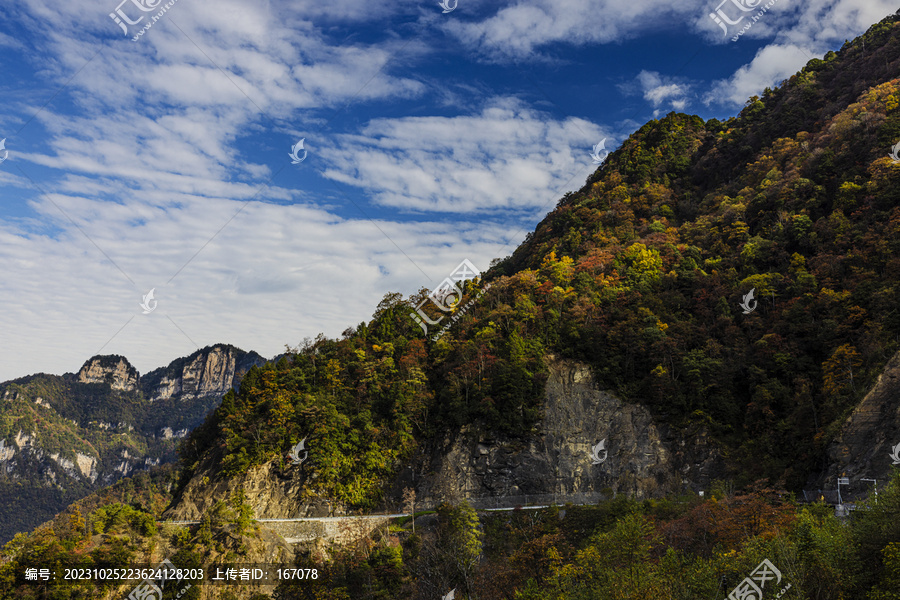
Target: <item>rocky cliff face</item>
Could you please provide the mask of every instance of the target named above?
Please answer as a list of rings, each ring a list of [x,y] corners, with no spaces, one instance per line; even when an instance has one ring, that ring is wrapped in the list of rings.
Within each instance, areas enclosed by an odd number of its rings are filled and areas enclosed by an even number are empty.
[[[102,383],[107,384],[115,391],[133,391],[138,388],[139,375],[137,371],[124,357],[116,355],[109,356],[96,356],[88,360],[82,367],[77,375],[77,382],[82,383]]]
[[[441,445],[415,458],[409,466],[402,468],[384,509],[397,508],[403,487],[416,488],[419,508],[434,507],[442,501],[472,500],[475,506],[512,505],[539,502],[596,502],[602,494],[621,493],[643,498],[705,487],[711,479],[725,476],[724,462],[717,448],[711,445],[705,433],[699,429],[685,439],[670,439],[667,430],[658,426],[647,409],[639,405],[626,403],[598,388],[588,366],[550,356],[546,358],[550,375],[547,383],[543,417],[538,434],[527,440],[489,437],[469,427],[448,436]],[[227,480],[218,473],[216,456],[208,456],[170,508],[166,518],[196,520],[217,501],[243,489],[258,518],[290,518],[344,514],[343,508],[323,500],[304,501],[299,498],[304,476],[302,467],[289,467],[282,472],[271,462]],[[592,449],[605,439],[605,450],[598,450],[595,462]]]
[[[828,464],[822,473],[810,480],[809,489],[835,490],[837,476],[850,478],[850,488],[842,487],[842,492],[859,493],[869,489],[869,482],[862,482],[863,478],[883,481],[888,478],[894,465],[900,465],[900,384],[900,353],[896,353],[890,360],[872,388],[850,415],[829,447],[827,453]]]
[[[177,398],[183,402],[209,396],[219,398],[233,386],[237,385],[245,372],[254,365],[262,365],[266,360],[254,352],[247,353],[231,346],[216,345],[175,361],[168,366],[148,373],[142,380],[142,387],[147,398],[152,402]]]
[[[272,462],[253,467],[235,477],[229,478],[222,476],[218,468],[219,456],[213,455],[205,459],[186,486],[182,489],[172,506],[165,514],[165,518],[175,520],[196,520],[219,500],[227,499],[240,489],[244,490],[248,503],[253,507],[255,518],[285,518],[320,517],[344,514],[343,507],[334,505],[326,500],[301,500],[302,485],[305,475],[302,465],[281,470]]]
[[[34,475],[37,470],[47,483],[55,484],[60,477],[79,480],[93,484],[99,476],[97,469],[98,463],[97,457],[70,449],[65,454],[58,452],[47,453],[38,441],[35,432],[26,433],[20,429],[11,440],[0,439],[0,474],[8,477],[13,480],[21,480],[24,472],[29,471]],[[52,469],[50,460],[57,468]]]
[[[199,350],[187,357],[175,360],[169,365],[153,371],[142,377],[126,358],[118,355],[96,356],[86,361],[76,376],[78,383],[101,383],[109,385],[115,391],[131,391],[140,390],[150,402],[176,398],[184,402],[210,396],[220,397],[239,382],[244,373],[254,365],[264,364],[266,360],[255,352],[245,352],[232,346],[219,344]]]
[[[656,497],[690,488],[702,489],[713,476],[724,473],[724,464],[718,450],[710,446],[705,432],[697,431],[688,440],[667,439],[667,430],[658,426],[647,409],[640,405],[627,403],[598,388],[588,366],[548,356],[549,375],[539,435],[525,441],[483,437],[470,429],[444,440],[444,447],[428,465],[420,464],[421,473],[434,473],[416,481],[411,474],[405,474],[403,485],[417,484],[419,496],[426,505],[434,505],[445,499],[474,498],[489,506],[491,500],[502,505],[559,500],[594,502],[604,493],[623,493],[639,498]]]

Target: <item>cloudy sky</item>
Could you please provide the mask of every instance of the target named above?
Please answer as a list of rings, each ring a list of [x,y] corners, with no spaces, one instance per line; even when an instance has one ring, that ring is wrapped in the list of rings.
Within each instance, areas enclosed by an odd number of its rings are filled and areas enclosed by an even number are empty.
[[[321,0],[23,0],[0,2],[0,140],[0,274],[0,381],[38,372],[74,372],[94,354],[123,354],[143,373],[206,345],[224,341],[270,357],[321,332],[332,337],[368,318],[385,292],[409,294],[438,285],[465,258],[484,270],[494,258],[506,256],[566,192],[579,188],[595,168],[589,152],[601,139],[612,150],[644,122],[674,110],[723,119],[736,113],[745,101],[900,8],[899,0],[779,0],[734,43],[730,38],[749,22],[740,4],[759,7],[773,0],[496,0],[421,1]],[[153,288],[152,312],[145,315],[141,299]],[[303,146],[294,165],[289,153],[302,138]]]

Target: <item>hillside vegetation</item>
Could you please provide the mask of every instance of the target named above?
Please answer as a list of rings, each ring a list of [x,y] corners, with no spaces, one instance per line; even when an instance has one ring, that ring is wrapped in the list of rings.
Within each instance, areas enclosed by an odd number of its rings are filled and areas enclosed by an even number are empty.
[[[428,291],[406,302],[398,293],[385,296],[370,322],[347,330],[341,340],[317,338],[276,363],[250,373],[238,393],[229,393],[211,419],[194,433],[183,458],[187,477],[202,455],[217,445],[224,450],[223,467],[229,474],[272,459],[285,460],[288,448],[307,438],[311,490],[363,508],[377,502],[383,486],[415,447],[466,424],[514,436],[530,435],[538,421],[545,377],[542,358],[548,351],[589,362],[602,385],[624,399],[648,405],[660,420],[679,428],[701,423],[728,451],[735,476],[742,484],[764,477],[796,491],[821,464],[825,446],[892,354],[900,348],[900,315],[894,306],[900,289],[900,169],[887,154],[900,139],[900,45],[896,17],[890,17],[841,50],[811,62],[779,88],[750,99],[739,116],[723,122],[675,113],[644,125],[621,146],[578,192],[567,195],[510,258],[497,262],[478,285],[469,283],[463,305],[489,282],[490,290],[437,341],[427,337],[408,315]],[[758,306],[745,316],[738,304],[753,289]],[[428,302],[433,319],[441,314]]]

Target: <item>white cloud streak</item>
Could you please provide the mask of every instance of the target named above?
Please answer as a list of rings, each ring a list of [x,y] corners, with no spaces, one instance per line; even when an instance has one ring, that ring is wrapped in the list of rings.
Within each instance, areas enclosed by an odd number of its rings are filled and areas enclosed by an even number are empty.
[[[545,114],[525,108],[513,99],[497,99],[478,114],[455,117],[413,117],[397,119],[378,119],[368,124],[359,135],[341,135],[340,146],[323,153],[334,166],[324,172],[327,177],[368,190],[377,204],[413,211],[486,212],[509,209],[522,210],[532,214],[557,200],[563,189],[577,188],[593,169],[589,155],[590,147],[604,137],[611,137],[611,133],[582,119],[550,120]]]

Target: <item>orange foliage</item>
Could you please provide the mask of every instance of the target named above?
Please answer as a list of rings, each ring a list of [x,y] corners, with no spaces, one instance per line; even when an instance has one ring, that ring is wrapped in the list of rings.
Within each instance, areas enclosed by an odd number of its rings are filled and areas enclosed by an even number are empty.
[[[721,500],[712,499],[700,504],[683,517],[661,526],[661,535],[672,547],[708,558],[717,546],[722,550],[737,550],[750,538],[759,537],[770,539],[791,527],[796,517],[794,507],[781,499],[782,493],[770,488],[763,487],[760,481],[747,493],[728,497]]]

